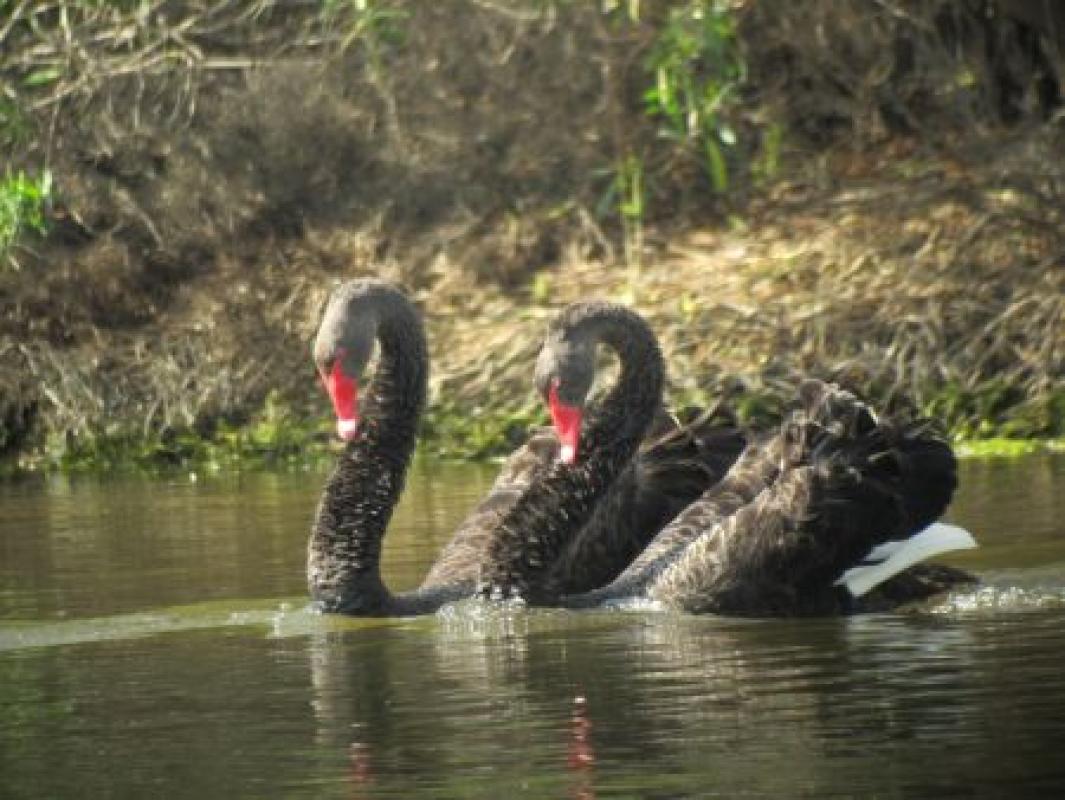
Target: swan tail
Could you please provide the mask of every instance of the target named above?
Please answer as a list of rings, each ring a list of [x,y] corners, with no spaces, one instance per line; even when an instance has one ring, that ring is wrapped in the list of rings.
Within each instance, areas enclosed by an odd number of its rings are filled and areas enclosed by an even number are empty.
[[[751,615],[802,615],[832,613],[848,609],[835,587],[843,584],[855,598],[917,563],[939,553],[976,546],[970,534],[952,525],[918,525],[923,516],[938,514],[948,502],[956,481],[953,455],[927,424],[881,418],[855,395],[831,384],[809,381],[800,388],[800,407],[786,419],[767,453],[778,469],[757,495],[723,519],[707,498],[693,504],[661,535],[664,539],[682,521],[699,534],[649,582],[647,596],[688,610]]]
[[[845,587],[853,597],[860,597],[875,587],[906,569],[929,558],[947,552],[978,547],[977,542],[968,531],[958,526],[945,523],[933,523],[914,536],[900,541],[890,541],[879,544],[871,550],[860,565],[848,569],[835,581],[835,585]]]
[[[950,445],[935,422],[904,413],[889,417],[880,417],[865,403],[851,393],[835,385],[809,379],[799,388],[802,410],[793,416],[791,424],[802,432],[794,435],[810,463],[833,461],[856,469],[864,475],[886,481],[897,487],[908,533],[916,533],[933,524],[946,510],[957,488],[957,460]]]
[[[835,531],[846,539],[830,546],[842,572],[833,585],[844,586],[856,599],[912,566],[939,554],[978,546],[971,534],[958,526],[935,522],[949,504],[957,485],[957,462],[952,450],[931,421],[906,417],[882,418],[852,394],[833,385],[810,381],[800,392],[806,413],[795,419],[816,476],[812,510],[822,521],[822,533]]]

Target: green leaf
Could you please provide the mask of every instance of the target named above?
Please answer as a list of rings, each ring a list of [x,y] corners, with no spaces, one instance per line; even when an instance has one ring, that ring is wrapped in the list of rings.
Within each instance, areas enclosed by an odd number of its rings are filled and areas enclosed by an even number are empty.
[[[23,79],[23,85],[27,87],[37,87],[53,83],[61,77],[62,71],[57,67],[47,67],[35,70]]]
[[[729,182],[727,165],[724,157],[716,142],[708,138],[705,145],[706,159],[706,167],[715,191],[722,194],[727,191]]]

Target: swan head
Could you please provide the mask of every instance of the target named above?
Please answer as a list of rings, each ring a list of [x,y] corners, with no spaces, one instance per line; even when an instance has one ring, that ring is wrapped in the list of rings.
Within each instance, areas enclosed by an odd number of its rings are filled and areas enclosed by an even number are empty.
[[[377,279],[359,279],[345,282],[333,292],[327,304],[313,347],[315,365],[333,405],[337,420],[337,432],[342,440],[351,441],[357,437],[359,426],[359,384],[373,353],[379,321],[379,310],[392,294],[399,292],[390,285]]]
[[[576,463],[584,409],[595,375],[595,354],[598,338],[594,327],[582,324],[584,305],[574,305],[564,311],[550,326],[536,364],[534,380],[537,389],[549,407],[554,427],[561,444],[560,459],[564,464]]]

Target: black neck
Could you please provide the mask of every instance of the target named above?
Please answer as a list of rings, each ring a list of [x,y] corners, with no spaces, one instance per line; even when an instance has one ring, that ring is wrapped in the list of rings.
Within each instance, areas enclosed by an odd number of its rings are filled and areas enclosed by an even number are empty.
[[[617,384],[598,408],[592,412],[582,434],[578,449],[580,461],[574,466],[557,463],[526,491],[499,523],[482,576],[482,594],[488,597],[519,596],[532,603],[552,600],[553,590],[547,584],[547,575],[565,546],[592,516],[595,506],[634,455],[659,404],[664,380],[664,362],[652,332],[638,315],[612,305],[587,321],[590,335],[617,351],[622,370]]]
[[[381,353],[378,366],[365,403],[358,438],[346,446],[322,494],[309,546],[308,579],[311,596],[325,611],[364,615],[395,613],[402,602],[388,591],[380,577],[380,558],[384,533],[403,488],[407,468],[415,448],[417,423],[426,402],[428,357],[424,335],[415,311],[404,300],[382,308],[377,335]]]

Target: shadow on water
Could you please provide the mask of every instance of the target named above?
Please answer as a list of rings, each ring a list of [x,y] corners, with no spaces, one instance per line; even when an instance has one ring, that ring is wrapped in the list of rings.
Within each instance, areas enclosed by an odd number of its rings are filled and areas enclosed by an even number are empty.
[[[253,797],[950,797],[1055,796],[1065,785],[1059,754],[1065,738],[1065,530],[1061,528],[1065,459],[967,463],[953,518],[977,532],[983,547],[952,560],[980,573],[985,585],[911,612],[841,620],[757,621],[690,617],[640,608],[578,613],[463,602],[418,621],[323,618],[307,611],[302,578],[304,542],[321,475],[253,476],[197,482],[81,481],[0,486],[0,650],[0,797],[82,796]],[[389,540],[388,573],[396,587],[414,585],[463,513],[493,476],[477,468],[417,469]]]

